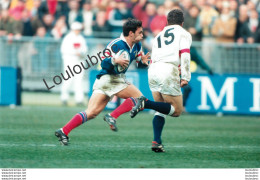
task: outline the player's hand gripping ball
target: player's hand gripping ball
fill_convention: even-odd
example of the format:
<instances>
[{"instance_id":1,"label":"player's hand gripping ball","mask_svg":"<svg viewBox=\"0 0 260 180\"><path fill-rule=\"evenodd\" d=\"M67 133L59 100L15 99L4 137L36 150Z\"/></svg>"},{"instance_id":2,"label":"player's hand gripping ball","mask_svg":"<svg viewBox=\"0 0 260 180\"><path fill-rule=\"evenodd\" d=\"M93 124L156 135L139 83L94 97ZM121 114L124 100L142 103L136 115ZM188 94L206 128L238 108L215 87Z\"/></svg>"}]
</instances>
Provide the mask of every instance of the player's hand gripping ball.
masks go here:
<instances>
[{"instance_id":1,"label":"player's hand gripping ball","mask_svg":"<svg viewBox=\"0 0 260 180\"><path fill-rule=\"evenodd\" d=\"M130 60L130 56L128 52L124 50L120 50L115 56L114 58L119 60L117 61L121 61L115 65L116 70L120 73L121 72L122 72L128 67ZM127 63L124 63L125 62Z\"/></svg>"}]
</instances>

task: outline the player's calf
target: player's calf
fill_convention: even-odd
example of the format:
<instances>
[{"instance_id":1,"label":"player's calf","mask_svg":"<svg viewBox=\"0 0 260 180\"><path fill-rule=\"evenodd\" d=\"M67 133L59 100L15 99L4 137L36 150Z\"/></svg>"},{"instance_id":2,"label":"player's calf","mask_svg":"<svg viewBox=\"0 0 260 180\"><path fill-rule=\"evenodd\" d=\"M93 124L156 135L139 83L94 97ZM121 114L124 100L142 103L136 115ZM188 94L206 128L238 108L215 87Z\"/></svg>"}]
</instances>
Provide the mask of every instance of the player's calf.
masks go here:
<instances>
[{"instance_id":1,"label":"player's calf","mask_svg":"<svg viewBox=\"0 0 260 180\"><path fill-rule=\"evenodd\" d=\"M138 113L144 109L152 109L163 114L168 115L172 115L175 111L175 107L173 106L169 103L161 102L157 102L149 100L143 96L140 97L136 99L137 101L136 105L133 107L130 114L131 118L135 117Z\"/></svg>"}]
</instances>

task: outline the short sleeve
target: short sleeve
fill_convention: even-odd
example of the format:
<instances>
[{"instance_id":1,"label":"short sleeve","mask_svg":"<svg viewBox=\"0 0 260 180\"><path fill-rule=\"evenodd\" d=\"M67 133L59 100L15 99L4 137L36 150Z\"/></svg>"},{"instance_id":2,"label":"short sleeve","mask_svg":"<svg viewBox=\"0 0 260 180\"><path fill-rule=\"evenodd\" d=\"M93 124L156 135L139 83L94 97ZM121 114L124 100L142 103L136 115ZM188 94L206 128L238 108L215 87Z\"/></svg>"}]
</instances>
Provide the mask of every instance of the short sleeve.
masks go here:
<instances>
[{"instance_id":1,"label":"short sleeve","mask_svg":"<svg viewBox=\"0 0 260 180\"><path fill-rule=\"evenodd\" d=\"M188 33L186 33L181 36L180 43L180 49L178 50L182 51L189 50L191 45L192 39L191 35L189 34L191 33L186 32Z\"/></svg>"}]
</instances>

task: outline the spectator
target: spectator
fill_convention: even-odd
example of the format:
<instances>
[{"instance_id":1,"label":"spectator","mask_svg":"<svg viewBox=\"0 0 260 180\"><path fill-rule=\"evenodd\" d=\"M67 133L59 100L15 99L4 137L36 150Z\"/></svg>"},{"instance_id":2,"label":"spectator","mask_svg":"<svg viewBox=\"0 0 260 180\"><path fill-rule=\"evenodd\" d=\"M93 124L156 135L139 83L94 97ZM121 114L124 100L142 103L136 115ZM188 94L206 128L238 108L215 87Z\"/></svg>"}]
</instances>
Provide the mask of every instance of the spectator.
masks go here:
<instances>
[{"instance_id":1,"label":"spectator","mask_svg":"<svg viewBox=\"0 0 260 180\"><path fill-rule=\"evenodd\" d=\"M224 5L223 6L222 11L220 15L221 16L217 18L212 28L212 33L216 38L217 42L234 42L234 38L235 34L237 20L233 17L231 15L228 2L223 2Z\"/></svg>"},{"instance_id":2,"label":"spectator","mask_svg":"<svg viewBox=\"0 0 260 180\"><path fill-rule=\"evenodd\" d=\"M60 39L64 37L68 30L66 24L65 20L65 16L60 16L57 20L52 30L51 31L51 35L56 39Z\"/></svg>"},{"instance_id":3,"label":"spectator","mask_svg":"<svg viewBox=\"0 0 260 180\"><path fill-rule=\"evenodd\" d=\"M175 2L172 7L172 9L180 9L181 11L181 7L179 3L177 2Z\"/></svg>"},{"instance_id":4,"label":"spectator","mask_svg":"<svg viewBox=\"0 0 260 180\"><path fill-rule=\"evenodd\" d=\"M69 4L69 9L71 9L67 12L66 17L66 23L69 28L70 28L71 24L76 21L81 22L83 22L82 15L79 8L79 2L76 0L72 0L68 2Z\"/></svg>"},{"instance_id":5,"label":"spectator","mask_svg":"<svg viewBox=\"0 0 260 180\"><path fill-rule=\"evenodd\" d=\"M25 5L25 8L30 11L32 7L33 3L34 0L23 0ZM10 8L14 8L16 5L17 7L17 5L19 2L19 0L8 0L11 1L10 4Z\"/></svg>"},{"instance_id":6,"label":"spectator","mask_svg":"<svg viewBox=\"0 0 260 180\"><path fill-rule=\"evenodd\" d=\"M1 0L0 3L0 10L8 10L10 6L10 0Z\"/></svg>"},{"instance_id":7,"label":"spectator","mask_svg":"<svg viewBox=\"0 0 260 180\"><path fill-rule=\"evenodd\" d=\"M119 34L122 30L123 23L129 18L131 18L133 17L131 12L128 8L127 10L127 6L126 2L120 1L117 4L117 8L113 9L110 13L109 15L109 19L108 21L111 27L111 31L116 34L112 35L114 36L118 36L118 32Z\"/></svg>"},{"instance_id":8,"label":"spectator","mask_svg":"<svg viewBox=\"0 0 260 180\"><path fill-rule=\"evenodd\" d=\"M230 10L231 16L236 17L234 18L238 18L239 14L238 16L238 2L236 0L232 0L228 3L230 3Z\"/></svg>"},{"instance_id":9,"label":"spectator","mask_svg":"<svg viewBox=\"0 0 260 180\"><path fill-rule=\"evenodd\" d=\"M189 10L193 4L192 1L193 0L181 0L180 3L181 1L180 6L184 13L184 17L186 17L189 11Z\"/></svg>"},{"instance_id":10,"label":"spectator","mask_svg":"<svg viewBox=\"0 0 260 180\"><path fill-rule=\"evenodd\" d=\"M0 36L4 36L9 34L13 34L13 27L14 21L9 15L9 14L8 10L2 10L1 14L0 23Z\"/></svg>"},{"instance_id":11,"label":"spectator","mask_svg":"<svg viewBox=\"0 0 260 180\"><path fill-rule=\"evenodd\" d=\"M251 41L250 43L257 42L255 43L259 43L260 25L258 16L259 16L257 11L256 10L252 10L250 14L249 23L248 22L249 28L250 30L253 38L254 38L253 42Z\"/></svg>"},{"instance_id":12,"label":"spectator","mask_svg":"<svg viewBox=\"0 0 260 180\"><path fill-rule=\"evenodd\" d=\"M109 20L109 16L111 11L115 9L116 9L117 5L117 2L113 0L112 0L107 4L109 5L105 8L106 10L106 20ZM93 9L93 4L92 7ZM102 11L102 8L101 9Z\"/></svg>"},{"instance_id":13,"label":"spectator","mask_svg":"<svg viewBox=\"0 0 260 180\"><path fill-rule=\"evenodd\" d=\"M260 1L258 0L253 0L254 4L255 2L256 9L258 13L259 16L260 14Z\"/></svg>"},{"instance_id":14,"label":"spectator","mask_svg":"<svg viewBox=\"0 0 260 180\"><path fill-rule=\"evenodd\" d=\"M43 27L43 24L41 20L36 16L37 17L31 17L31 24L34 34L35 35L37 31L37 30L39 27Z\"/></svg>"},{"instance_id":15,"label":"spectator","mask_svg":"<svg viewBox=\"0 0 260 180\"><path fill-rule=\"evenodd\" d=\"M200 24L203 36L204 37L211 37L211 29L213 25L215 20L218 16L218 12L212 7L211 6L209 3L206 3L204 7L202 9L199 16Z\"/></svg>"},{"instance_id":16,"label":"spectator","mask_svg":"<svg viewBox=\"0 0 260 180\"><path fill-rule=\"evenodd\" d=\"M185 22L183 26L187 31L191 33L192 37L192 40L195 41L201 41L201 31L200 31L197 29L196 28L199 18L198 18L200 11L198 7L199 6L193 5L189 10L189 11L185 18Z\"/></svg>"},{"instance_id":17,"label":"spectator","mask_svg":"<svg viewBox=\"0 0 260 180\"><path fill-rule=\"evenodd\" d=\"M12 42L14 30L14 22L13 18L10 17L9 14L8 10L2 10L1 12L0 10L1 15L0 16L0 38L1 54L1 58L0 65L4 65L8 64L9 66L10 58L11 57L13 57L13 53L11 53L13 49L14 46L13 46ZM8 40L2 39L1 36L7 36L8 38Z\"/></svg>"},{"instance_id":18,"label":"spectator","mask_svg":"<svg viewBox=\"0 0 260 180\"><path fill-rule=\"evenodd\" d=\"M9 12L10 16L11 16L16 20L18 21L22 19L22 13L25 8L25 4L23 0L19 0L16 6L15 7L10 9Z\"/></svg>"},{"instance_id":19,"label":"spectator","mask_svg":"<svg viewBox=\"0 0 260 180\"><path fill-rule=\"evenodd\" d=\"M112 2L116 7L116 3L115 0L91 0L91 6L94 13L96 13L100 10L103 10L109 7L109 5L110 7ZM115 8L114 5L113 8Z\"/></svg>"},{"instance_id":20,"label":"spectator","mask_svg":"<svg viewBox=\"0 0 260 180\"><path fill-rule=\"evenodd\" d=\"M23 24L22 36L32 36L36 33L33 30L31 21L30 17L30 13L27 9L23 9L25 10L22 13L22 17L21 21Z\"/></svg>"},{"instance_id":21,"label":"spectator","mask_svg":"<svg viewBox=\"0 0 260 180\"><path fill-rule=\"evenodd\" d=\"M64 105L67 105L67 102L69 98L69 90L71 86L72 82L74 86L75 100L78 105L84 104L83 103L84 98L83 85L83 78L85 74L84 71L78 74L71 78L68 74L68 65L71 69L72 68L77 64L79 64L82 59L86 56L87 50L86 42L84 38L80 33L82 29L82 24L78 22L73 22L71 25L71 32L65 36L65 37L62 42L61 46L61 50L63 62L64 71L63 76L65 80L62 85L61 94L61 99Z\"/></svg>"},{"instance_id":22,"label":"spectator","mask_svg":"<svg viewBox=\"0 0 260 180\"><path fill-rule=\"evenodd\" d=\"M196 26L198 22L198 18L200 11L197 5L192 5L189 10L188 13L185 18L185 22L183 26L187 31L191 33L193 42L194 41L201 41L201 34L196 28ZM211 69L206 63L199 53L198 53L196 48L193 46L191 46L190 49L191 60L192 60L201 67L201 68L206 70L209 74L213 74ZM184 87L183 92L183 103L185 109L186 101L187 99L191 90L191 86L189 85L186 87Z\"/></svg>"},{"instance_id":23,"label":"spectator","mask_svg":"<svg viewBox=\"0 0 260 180\"><path fill-rule=\"evenodd\" d=\"M91 3L87 2L86 1L83 5L82 18L83 16L83 27L84 31L83 32L85 36L91 36L92 34L92 28L93 24L94 12L92 10Z\"/></svg>"},{"instance_id":24,"label":"spectator","mask_svg":"<svg viewBox=\"0 0 260 180\"><path fill-rule=\"evenodd\" d=\"M241 5L239 8L239 16L237 26L236 28L235 41L240 44L251 42L252 42L253 38L251 35L251 34L248 23L248 9L246 5Z\"/></svg>"},{"instance_id":25,"label":"spectator","mask_svg":"<svg viewBox=\"0 0 260 180\"><path fill-rule=\"evenodd\" d=\"M223 5L223 1L222 0L218 0L219 1L216 1L215 8L220 14L222 11Z\"/></svg>"},{"instance_id":26,"label":"spectator","mask_svg":"<svg viewBox=\"0 0 260 180\"><path fill-rule=\"evenodd\" d=\"M166 17L168 13L173 9L174 3L172 0L165 0L164 3L165 11L165 15Z\"/></svg>"},{"instance_id":27,"label":"spectator","mask_svg":"<svg viewBox=\"0 0 260 180\"><path fill-rule=\"evenodd\" d=\"M68 4L68 0L58 0L57 15L56 19L60 17L61 16L66 16L66 15L69 10Z\"/></svg>"},{"instance_id":28,"label":"spectator","mask_svg":"<svg viewBox=\"0 0 260 180\"><path fill-rule=\"evenodd\" d=\"M199 17L199 22L197 28L198 30L202 32L202 53L204 58L207 63L207 64L211 65L211 64L210 60L212 59L212 55L214 51L215 40L212 35L211 33L211 29L215 21L215 20L218 16L218 12L210 5L208 1L207 0L201 11Z\"/></svg>"},{"instance_id":29,"label":"spectator","mask_svg":"<svg viewBox=\"0 0 260 180\"><path fill-rule=\"evenodd\" d=\"M167 17L165 15L165 9L163 5L160 5L157 10L157 15L152 19L151 23L150 28L153 33L157 31L160 31L158 32L162 31L167 24Z\"/></svg>"},{"instance_id":30,"label":"spectator","mask_svg":"<svg viewBox=\"0 0 260 180\"><path fill-rule=\"evenodd\" d=\"M216 5L217 5L217 3L221 4L219 2L221 2L222 5L222 0L207 0L206 3L208 4L213 8L219 12L221 12L222 8L222 6L220 5L218 9ZM219 10L221 11L218 11Z\"/></svg>"},{"instance_id":31,"label":"spectator","mask_svg":"<svg viewBox=\"0 0 260 180\"><path fill-rule=\"evenodd\" d=\"M145 4L144 1L140 1L139 3L134 6L133 11L134 16L138 19L142 21L142 25L145 30L150 31L150 29L149 29L151 21L152 21L156 14L156 5L153 3L149 3ZM144 9L146 10L143 10Z\"/></svg>"},{"instance_id":32,"label":"spectator","mask_svg":"<svg viewBox=\"0 0 260 180\"><path fill-rule=\"evenodd\" d=\"M39 11L41 4L41 0L34 0L32 9L31 10L31 17L36 18L40 18Z\"/></svg>"},{"instance_id":33,"label":"spectator","mask_svg":"<svg viewBox=\"0 0 260 180\"><path fill-rule=\"evenodd\" d=\"M12 17L9 14L8 10L3 10L1 13L2 16L0 22L0 31L3 31L0 34L4 35L8 35L9 39L10 38L13 36L17 37L15 38L20 38L22 34L23 29L23 25L21 21L16 20Z\"/></svg>"},{"instance_id":34,"label":"spectator","mask_svg":"<svg viewBox=\"0 0 260 180\"><path fill-rule=\"evenodd\" d=\"M57 1L59 0L47 0L45 1L39 1L41 2L40 6L37 11L40 19L42 20L43 18L46 14L51 14L56 20L59 16L63 15L61 13L62 8L60 3L62 3ZM34 3L34 5L33 10L35 11L39 3L40 2L38 2ZM35 0L37 1L39 0Z\"/></svg>"},{"instance_id":35,"label":"spectator","mask_svg":"<svg viewBox=\"0 0 260 180\"><path fill-rule=\"evenodd\" d=\"M50 36L52 28L54 27L54 16L50 14L45 14L43 17L43 25L46 31L46 33L49 37Z\"/></svg>"},{"instance_id":36,"label":"spectator","mask_svg":"<svg viewBox=\"0 0 260 180\"><path fill-rule=\"evenodd\" d=\"M256 10L256 6L253 2L249 0L248 2L247 0L247 5L246 3L248 10L248 16L250 16L252 11Z\"/></svg>"},{"instance_id":37,"label":"spectator","mask_svg":"<svg viewBox=\"0 0 260 180\"><path fill-rule=\"evenodd\" d=\"M196 0L196 5L201 8L205 6L206 0Z\"/></svg>"},{"instance_id":38,"label":"spectator","mask_svg":"<svg viewBox=\"0 0 260 180\"><path fill-rule=\"evenodd\" d=\"M108 22L105 17L106 17L106 12L101 10L102 11L99 11L96 15L96 20L93 27L94 35L94 37L99 38L109 38L111 37L110 32L111 28Z\"/></svg>"},{"instance_id":39,"label":"spectator","mask_svg":"<svg viewBox=\"0 0 260 180\"><path fill-rule=\"evenodd\" d=\"M40 12L41 0L34 0L33 3L33 5L30 12L31 25L34 33L33 34L33 35L37 35L36 34L38 28L43 26L43 20L39 18L41 17L42 18L40 14L39 14Z\"/></svg>"}]
</instances>

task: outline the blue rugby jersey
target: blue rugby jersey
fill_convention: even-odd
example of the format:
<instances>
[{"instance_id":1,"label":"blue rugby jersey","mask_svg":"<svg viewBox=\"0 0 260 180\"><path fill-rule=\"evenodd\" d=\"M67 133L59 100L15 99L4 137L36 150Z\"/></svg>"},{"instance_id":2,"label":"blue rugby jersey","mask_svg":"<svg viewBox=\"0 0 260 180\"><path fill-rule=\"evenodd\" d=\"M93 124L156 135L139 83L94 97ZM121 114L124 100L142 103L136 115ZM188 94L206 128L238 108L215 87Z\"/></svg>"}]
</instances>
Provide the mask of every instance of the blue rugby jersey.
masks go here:
<instances>
[{"instance_id":1,"label":"blue rugby jersey","mask_svg":"<svg viewBox=\"0 0 260 180\"><path fill-rule=\"evenodd\" d=\"M106 57L102 60L101 65L102 69L99 72L96 77L99 79L102 75L109 74L116 74L125 73L132 62L132 61L136 60L137 63L141 62L141 58L142 48L141 42L135 43L132 48L130 48L126 41L122 33L120 37L120 38L115 39L108 44L106 48ZM116 53L120 51L120 50L124 50L128 52L130 56L130 61L128 67L123 71L119 73L112 63L112 57L114 57Z\"/></svg>"}]
</instances>

